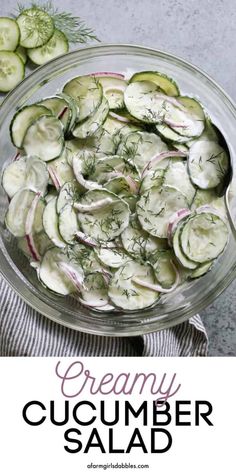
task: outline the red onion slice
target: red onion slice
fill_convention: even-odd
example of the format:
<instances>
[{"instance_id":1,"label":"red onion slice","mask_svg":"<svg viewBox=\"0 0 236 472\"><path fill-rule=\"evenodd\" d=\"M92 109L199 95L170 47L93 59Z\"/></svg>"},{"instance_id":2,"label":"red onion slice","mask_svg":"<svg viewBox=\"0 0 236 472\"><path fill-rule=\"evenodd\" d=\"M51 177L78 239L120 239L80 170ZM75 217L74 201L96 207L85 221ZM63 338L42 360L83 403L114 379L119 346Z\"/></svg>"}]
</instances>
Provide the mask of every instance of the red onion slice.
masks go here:
<instances>
[{"instance_id":1,"label":"red onion slice","mask_svg":"<svg viewBox=\"0 0 236 472\"><path fill-rule=\"evenodd\" d=\"M48 172L54 186L55 186L56 190L60 190L61 186L61 184L58 176L56 172L48 165L47 168Z\"/></svg>"},{"instance_id":2,"label":"red onion slice","mask_svg":"<svg viewBox=\"0 0 236 472\"><path fill-rule=\"evenodd\" d=\"M100 245L95 240L88 236L84 233L80 231L77 231L75 235L78 240L85 245L94 248L92 247L97 247Z\"/></svg>"},{"instance_id":3,"label":"red onion slice","mask_svg":"<svg viewBox=\"0 0 236 472\"><path fill-rule=\"evenodd\" d=\"M180 281L180 276L178 271L173 262L171 260L171 264L175 272L176 276L175 282L172 287L171 287L167 289L158 284L153 284L149 283L144 280L139 279L138 277L134 277L132 278L132 282L136 283L136 284L154 291L162 293L169 293L175 290L175 289L178 285Z\"/></svg>"},{"instance_id":4,"label":"red onion slice","mask_svg":"<svg viewBox=\"0 0 236 472\"><path fill-rule=\"evenodd\" d=\"M187 153L182 151L164 151L160 153L152 158L147 164L144 168L142 172L142 179L155 165L155 164L163 160L164 159L174 157L183 157L183 158L187 156Z\"/></svg>"},{"instance_id":5,"label":"red onion slice","mask_svg":"<svg viewBox=\"0 0 236 472\"><path fill-rule=\"evenodd\" d=\"M101 72L99 72L91 73L90 76L99 78L106 77L116 78L118 79L125 80L125 76L122 74L113 72L103 71Z\"/></svg>"},{"instance_id":6,"label":"red onion slice","mask_svg":"<svg viewBox=\"0 0 236 472\"><path fill-rule=\"evenodd\" d=\"M70 280L76 288L80 291L82 290L80 289L84 289L83 282L83 276L72 266L69 263L62 261L57 264L59 268Z\"/></svg>"},{"instance_id":7,"label":"red onion slice","mask_svg":"<svg viewBox=\"0 0 236 472\"><path fill-rule=\"evenodd\" d=\"M126 117L125 117L113 112L109 112L109 117L110 115L113 119L114 118L123 123L131 123L131 120Z\"/></svg>"},{"instance_id":8,"label":"red onion slice","mask_svg":"<svg viewBox=\"0 0 236 472\"><path fill-rule=\"evenodd\" d=\"M35 196L30 207L29 211L28 211L25 223L25 227L26 239L28 247L33 259L38 262L41 258L34 241L33 232L33 227L36 209L39 201L41 197L41 193L39 191Z\"/></svg>"}]
</instances>

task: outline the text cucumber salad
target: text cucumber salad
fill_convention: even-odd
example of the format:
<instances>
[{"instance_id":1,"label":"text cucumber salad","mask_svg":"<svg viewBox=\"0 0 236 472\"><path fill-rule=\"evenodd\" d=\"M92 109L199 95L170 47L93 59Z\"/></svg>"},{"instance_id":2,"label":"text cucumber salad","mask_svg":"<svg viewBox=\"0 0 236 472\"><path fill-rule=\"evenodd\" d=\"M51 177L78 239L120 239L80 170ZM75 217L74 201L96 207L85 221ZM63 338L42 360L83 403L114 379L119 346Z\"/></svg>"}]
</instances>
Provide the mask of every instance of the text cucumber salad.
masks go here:
<instances>
[{"instance_id":1,"label":"text cucumber salad","mask_svg":"<svg viewBox=\"0 0 236 472\"><path fill-rule=\"evenodd\" d=\"M9 198L9 204L5 220L7 229L18 239L19 247L29 259L29 264L36 269L38 277L43 286L60 295L73 295L84 305L99 310L138 310L158 304L161 295L173 292L178 285L207 273L226 247L229 234L223 199L220 195L228 172L229 157L221 142L220 135L197 99L181 94L176 82L162 73L144 71L135 73L128 82L121 73L101 72L74 78L65 84L61 92L18 110L10 125L11 140L17 149L15 158L3 171L2 184Z\"/></svg>"}]
</instances>

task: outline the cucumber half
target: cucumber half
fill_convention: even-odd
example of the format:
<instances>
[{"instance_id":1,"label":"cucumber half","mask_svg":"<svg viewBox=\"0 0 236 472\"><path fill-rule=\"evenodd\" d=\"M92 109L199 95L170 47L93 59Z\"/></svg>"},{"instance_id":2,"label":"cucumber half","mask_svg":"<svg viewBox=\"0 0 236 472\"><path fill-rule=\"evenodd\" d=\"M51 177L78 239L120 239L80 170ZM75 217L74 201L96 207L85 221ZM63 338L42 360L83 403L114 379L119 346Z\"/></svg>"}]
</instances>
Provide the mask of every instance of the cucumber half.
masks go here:
<instances>
[{"instance_id":1,"label":"cucumber half","mask_svg":"<svg viewBox=\"0 0 236 472\"><path fill-rule=\"evenodd\" d=\"M0 92L8 92L14 88L24 78L25 72L24 64L20 58L16 53L9 51L0 51Z\"/></svg>"}]
</instances>

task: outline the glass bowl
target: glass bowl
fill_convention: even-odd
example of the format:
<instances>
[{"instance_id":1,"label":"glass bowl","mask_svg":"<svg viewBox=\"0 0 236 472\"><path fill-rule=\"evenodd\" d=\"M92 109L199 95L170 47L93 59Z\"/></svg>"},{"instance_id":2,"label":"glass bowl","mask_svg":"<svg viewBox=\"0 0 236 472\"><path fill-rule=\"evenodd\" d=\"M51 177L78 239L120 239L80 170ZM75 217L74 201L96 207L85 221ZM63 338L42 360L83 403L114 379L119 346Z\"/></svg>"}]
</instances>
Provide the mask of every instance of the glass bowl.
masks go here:
<instances>
[{"instance_id":1,"label":"glass bowl","mask_svg":"<svg viewBox=\"0 0 236 472\"><path fill-rule=\"evenodd\" d=\"M93 311L81 306L71 297L61 297L48 291L39 283L36 273L30 266L27 260L19 253L14 239L4 227L4 217L9 202L1 186L0 193L0 271L16 292L30 305L44 315L54 321L73 329L99 335L116 336L134 336L170 327L186 320L206 307L232 282L236 274L236 258L235 243L231 236L227 249L209 273L202 278L185 284L168 297L163 297L156 307L134 312L107 313ZM217 126L221 129L229 145L234 163L236 162L236 108L225 92L208 76L196 67L177 57L157 50L127 45L101 45L75 51L54 60L36 70L9 94L1 105L0 122L0 156L1 168L11 161L15 153L9 134L9 123L18 108L54 94L61 89L64 83L74 76L92 73L98 71L108 71L123 72L129 75L134 71L145 70L157 70L173 77L179 85L182 94L190 94L199 98ZM232 213L236 215L235 200L233 198Z\"/></svg>"}]
</instances>

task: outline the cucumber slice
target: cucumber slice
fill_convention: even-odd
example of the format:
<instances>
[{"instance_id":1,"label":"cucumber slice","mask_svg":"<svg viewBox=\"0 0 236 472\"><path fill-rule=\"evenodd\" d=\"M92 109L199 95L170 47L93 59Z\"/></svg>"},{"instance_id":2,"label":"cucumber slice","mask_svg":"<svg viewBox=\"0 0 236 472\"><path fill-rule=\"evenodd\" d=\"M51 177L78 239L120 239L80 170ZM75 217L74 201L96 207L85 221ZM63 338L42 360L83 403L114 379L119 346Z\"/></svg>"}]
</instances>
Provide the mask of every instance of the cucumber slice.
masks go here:
<instances>
[{"instance_id":1,"label":"cucumber slice","mask_svg":"<svg viewBox=\"0 0 236 472\"><path fill-rule=\"evenodd\" d=\"M139 222L136 218L132 218L128 227L122 232L121 236L121 240L124 247L126 251L134 257L140 257L144 260L147 260L151 254L157 250L167 248L167 243L165 239L160 239L150 235L150 234L143 230Z\"/></svg>"},{"instance_id":2,"label":"cucumber slice","mask_svg":"<svg viewBox=\"0 0 236 472\"><path fill-rule=\"evenodd\" d=\"M198 278L206 274L211 268L213 264L211 263L213 262L207 262L202 264L190 273L189 277L192 279Z\"/></svg>"},{"instance_id":3,"label":"cucumber slice","mask_svg":"<svg viewBox=\"0 0 236 472\"><path fill-rule=\"evenodd\" d=\"M64 145L63 125L61 124L60 120L55 117L51 116L40 116L35 122L30 125L27 130L24 137L23 144L24 149L27 154L32 155L36 155L44 161L49 161L61 155Z\"/></svg>"},{"instance_id":4,"label":"cucumber slice","mask_svg":"<svg viewBox=\"0 0 236 472\"><path fill-rule=\"evenodd\" d=\"M166 169L168 168L169 160L168 158L161 160L159 164L156 168L155 168L149 171L143 178L141 182L140 193L141 194L145 193L147 191L152 187L160 187L162 186L164 182ZM162 168L165 166L166 164L166 168Z\"/></svg>"},{"instance_id":5,"label":"cucumber slice","mask_svg":"<svg viewBox=\"0 0 236 472\"><path fill-rule=\"evenodd\" d=\"M208 206L209 205L219 211L220 211L223 216L225 215L225 209L224 198L222 197L218 197L217 193L217 189L211 189L207 190L197 189L193 200L191 206L191 210L195 210L200 207L207 205Z\"/></svg>"},{"instance_id":6,"label":"cucumber slice","mask_svg":"<svg viewBox=\"0 0 236 472\"><path fill-rule=\"evenodd\" d=\"M179 89L177 84L173 79L162 73L154 71L144 71L136 73L131 77L130 82L147 81L153 82L154 83L167 95L172 96L174 97L179 95Z\"/></svg>"},{"instance_id":7,"label":"cucumber slice","mask_svg":"<svg viewBox=\"0 0 236 472\"><path fill-rule=\"evenodd\" d=\"M102 102L101 103L93 115L89 117L86 121L75 126L72 132L73 136L77 138L84 139L92 135L97 132L97 130L101 127L107 116L109 111L109 106L108 102L106 98L103 98Z\"/></svg>"},{"instance_id":8,"label":"cucumber slice","mask_svg":"<svg viewBox=\"0 0 236 472\"><path fill-rule=\"evenodd\" d=\"M158 250L150 255L150 262L154 270L155 276L160 285L164 288L168 289L174 286L176 279L176 271L174 268L173 262L175 259L174 254L169 250Z\"/></svg>"},{"instance_id":9,"label":"cucumber slice","mask_svg":"<svg viewBox=\"0 0 236 472\"><path fill-rule=\"evenodd\" d=\"M49 173L54 175L56 179L56 181L60 189L65 183L72 181L73 179L74 181L74 174L72 168L68 163L66 150L64 148L64 150L61 156L51 161L50 162L47 166Z\"/></svg>"},{"instance_id":10,"label":"cucumber slice","mask_svg":"<svg viewBox=\"0 0 236 472\"><path fill-rule=\"evenodd\" d=\"M50 290L58 294L63 295L68 295L76 291L76 287L73 283L68 277L60 268L60 263L64 262L68 263L68 260L66 256L63 251L57 248L52 248L47 250L43 258L39 268L39 278L43 285Z\"/></svg>"},{"instance_id":11,"label":"cucumber slice","mask_svg":"<svg viewBox=\"0 0 236 472\"><path fill-rule=\"evenodd\" d=\"M89 153L96 153L97 157L102 157L108 155L112 155L115 153L116 145L112 137L102 126L94 135L86 139L75 139L66 141L66 148L68 152L67 158L70 165L72 165L74 155L83 156L85 151Z\"/></svg>"},{"instance_id":12,"label":"cucumber slice","mask_svg":"<svg viewBox=\"0 0 236 472\"><path fill-rule=\"evenodd\" d=\"M178 210L184 208L188 208L188 203L186 197L181 192L174 188L169 186L164 185L161 187L153 187L141 195L141 196L136 206L138 218L141 224L142 228L154 236L162 238L167 238L167 229L169 220L172 214Z\"/></svg>"},{"instance_id":13,"label":"cucumber slice","mask_svg":"<svg viewBox=\"0 0 236 472\"><path fill-rule=\"evenodd\" d=\"M21 46L18 46L15 51L15 53L19 56L23 63L25 65L27 61L27 54L26 49Z\"/></svg>"},{"instance_id":14,"label":"cucumber slice","mask_svg":"<svg viewBox=\"0 0 236 472\"><path fill-rule=\"evenodd\" d=\"M58 97L63 99L66 103L67 104L69 109L70 109L70 121L68 124L68 128L66 129L66 133L69 134L72 130L78 118L79 111L76 103L74 99L68 95L64 93L60 93L59 95L58 93ZM60 118L62 121L64 112L62 111Z\"/></svg>"},{"instance_id":15,"label":"cucumber slice","mask_svg":"<svg viewBox=\"0 0 236 472\"><path fill-rule=\"evenodd\" d=\"M100 248L96 250L95 251L99 260L101 261L101 263L108 267L117 269L123 265L130 260L130 258L128 254L121 248L117 247L118 248Z\"/></svg>"},{"instance_id":16,"label":"cucumber slice","mask_svg":"<svg viewBox=\"0 0 236 472\"><path fill-rule=\"evenodd\" d=\"M158 300L159 294L149 289L140 286L132 282L132 278L137 277L141 279L145 279L145 281L151 284L155 284L155 279L152 268L148 265L146 265L133 261L127 263L117 270L112 279L109 285L108 293L109 297L115 306L119 307L125 310L135 310L145 308L154 304Z\"/></svg>"},{"instance_id":17,"label":"cucumber slice","mask_svg":"<svg viewBox=\"0 0 236 472\"><path fill-rule=\"evenodd\" d=\"M0 51L0 92L8 92L11 90L24 78L25 72L24 64L18 55L13 52L9 51Z\"/></svg>"},{"instance_id":18,"label":"cucumber slice","mask_svg":"<svg viewBox=\"0 0 236 472\"><path fill-rule=\"evenodd\" d=\"M115 109L119 109L124 107L124 92L128 84L124 79L112 76L104 75L105 76L95 75L102 86L103 90L103 93L107 100L109 104L109 108L112 110Z\"/></svg>"},{"instance_id":19,"label":"cucumber slice","mask_svg":"<svg viewBox=\"0 0 236 472\"><path fill-rule=\"evenodd\" d=\"M14 115L10 124L10 132L12 143L18 148L22 148L25 135L26 132L29 127L35 120L41 116L46 115L51 115L51 112L46 107L38 105L30 105L22 108L18 111Z\"/></svg>"},{"instance_id":20,"label":"cucumber slice","mask_svg":"<svg viewBox=\"0 0 236 472\"><path fill-rule=\"evenodd\" d=\"M82 190L78 183L74 180L65 183L60 190L57 200L57 212L60 213L63 208L67 205L72 203L77 200L82 192Z\"/></svg>"},{"instance_id":21,"label":"cucumber slice","mask_svg":"<svg viewBox=\"0 0 236 472\"><path fill-rule=\"evenodd\" d=\"M183 251L180 242L180 236L183 226L183 219L177 226L172 239L172 243L174 252L177 259L182 266L187 269L196 269L198 266L198 264L187 257L186 256Z\"/></svg>"},{"instance_id":22,"label":"cucumber slice","mask_svg":"<svg viewBox=\"0 0 236 472\"><path fill-rule=\"evenodd\" d=\"M165 139L167 142L174 143L186 143L190 142L191 138L186 136L182 136L176 132L169 126L163 123L161 123L156 125L157 132L159 133L161 137Z\"/></svg>"},{"instance_id":23,"label":"cucumber slice","mask_svg":"<svg viewBox=\"0 0 236 472\"><path fill-rule=\"evenodd\" d=\"M46 44L54 33L54 24L52 18L44 11L40 9L32 7L34 8L26 9L18 16L17 21L20 31L20 45L26 48L35 48Z\"/></svg>"},{"instance_id":24,"label":"cucumber slice","mask_svg":"<svg viewBox=\"0 0 236 472\"><path fill-rule=\"evenodd\" d=\"M69 244L74 244L75 242L75 236L77 231L79 231L79 227L77 215L77 211L73 208L72 204L67 204L67 205L63 207L59 214L59 218L58 222L59 226L59 231L64 241L65 241Z\"/></svg>"},{"instance_id":25,"label":"cucumber slice","mask_svg":"<svg viewBox=\"0 0 236 472\"><path fill-rule=\"evenodd\" d=\"M66 133L70 125L71 119L71 110L66 101L61 97L49 97L39 102L39 106L40 105L44 106L50 110L53 115L59 119L63 124L64 128L64 132Z\"/></svg>"},{"instance_id":26,"label":"cucumber slice","mask_svg":"<svg viewBox=\"0 0 236 472\"><path fill-rule=\"evenodd\" d=\"M20 37L20 32L19 27L17 23L14 19L6 17L1 17L0 20L0 51L15 51L18 45Z\"/></svg>"},{"instance_id":27,"label":"cucumber slice","mask_svg":"<svg viewBox=\"0 0 236 472\"><path fill-rule=\"evenodd\" d=\"M158 154L168 150L167 145L162 141L160 137L153 133L143 132L138 131L138 132L131 133L124 137L117 150L117 154L124 156L128 160L135 164L140 171L141 172L150 160L154 158Z\"/></svg>"},{"instance_id":28,"label":"cucumber slice","mask_svg":"<svg viewBox=\"0 0 236 472\"><path fill-rule=\"evenodd\" d=\"M209 118L209 117L206 116L205 123L205 128L202 134L201 133L200 140L203 141L213 141L217 143L219 143L219 137L217 133L217 131ZM187 146L190 148L198 139L199 138L194 138L196 139L191 139L187 142Z\"/></svg>"},{"instance_id":29,"label":"cucumber slice","mask_svg":"<svg viewBox=\"0 0 236 472\"><path fill-rule=\"evenodd\" d=\"M68 40L64 33L59 30L55 29L51 37L48 42L40 47L30 48L27 52L28 56L31 60L33 62L37 65L42 65L55 58L61 55L66 54L69 50L69 45Z\"/></svg>"},{"instance_id":30,"label":"cucumber slice","mask_svg":"<svg viewBox=\"0 0 236 472\"><path fill-rule=\"evenodd\" d=\"M78 121L83 121L95 112L102 102L103 94L102 86L101 85L96 78L89 76L80 76L82 77L77 77L69 81L63 88L63 92L72 97L76 102L79 108L79 114Z\"/></svg>"},{"instance_id":31,"label":"cucumber slice","mask_svg":"<svg viewBox=\"0 0 236 472\"><path fill-rule=\"evenodd\" d=\"M116 177L120 174L129 177L135 181L139 179L138 171L135 165L129 162L121 156L116 155L112 156L109 156L101 158L97 160L91 161L91 165L89 168L89 161L87 167L87 172L85 166L84 169L85 175L88 175L90 179L95 181L99 183L99 184L103 184Z\"/></svg>"},{"instance_id":32,"label":"cucumber slice","mask_svg":"<svg viewBox=\"0 0 236 472\"><path fill-rule=\"evenodd\" d=\"M199 137L202 133L204 129L205 125L205 115L203 110L201 106L195 99L188 97L179 97L175 104L167 100L163 101L162 112L162 120L169 126L177 133L187 138L195 137Z\"/></svg>"},{"instance_id":33,"label":"cucumber slice","mask_svg":"<svg viewBox=\"0 0 236 472\"><path fill-rule=\"evenodd\" d=\"M211 261L219 256L223 251L228 241L228 228L224 221L218 215L208 212L210 213L201 213L191 217L188 220L184 225L180 236L180 240L183 252L188 258L197 263L203 263Z\"/></svg>"},{"instance_id":34,"label":"cucumber slice","mask_svg":"<svg viewBox=\"0 0 236 472\"><path fill-rule=\"evenodd\" d=\"M2 180L2 184L4 189L11 199L19 190L23 188L27 188L32 190L36 192L40 192L43 196L46 193L49 177L46 166L41 160L36 157L21 157L20 159L11 163L5 170L3 174Z\"/></svg>"},{"instance_id":35,"label":"cucumber slice","mask_svg":"<svg viewBox=\"0 0 236 472\"><path fill-rule=\"evenodd\" d=\"M124 93L124 97L125 105L129 113L136 118L141 121L145 123L159 123L163 121L163 106L164 100L162 94L160 98L158 98L159 91L159 87L152 82L146 81L142 81L140 82L135 82L129 84Z\"/></svg>"},{"instance_id":36,"label":"cucumber slice","mask_svg":"<svg viewBox=\"0 0 236 472\"><path fill-rule=\"evenodd\" d=\"M9 204L5 219L5 223L7 228L14 236L18 237L22 237L26 234L25 227L26 220L28 212L30 208L35 197L36 193L32 191L27 189L23 189L18 191L13 197Z\"/></svg>"},{"instance_id":37,"label":"cucumber slice","mask_svg":"<svg viewBox=\"0 0 236 472\"><path fill-rule=\"evenodd\" d=\"M175 158L171 159L170 158L170 162L164 176L164 184L169 186L174 187L182 193L186 198L189 205L191 205L195 195L196 190L191 181L188 174L187 165L185 161L179 161Z\"/></svg>"},{"instance_id":38,"label":"cucumber slice","mask_svg":"<svg viewBox=\"0 0 236 472\"><path fill-rule=\"evenodd\" d=\"M209 189L217 187L221 183L223 182L228 172L229 164L229 157L226 151L218 144L212 141L200 141L202 140L196 142L191 146L189 154L188 165L191 181L198 187L204 189Z\"/></svg>"},{"instance_id":39,"label":"cucumber slice","mask_svg":"<svg viewBox=\"0 0 236 472\"><path fill-rule=\"evenodd\" d=\"M82 299L87 302L88 306L95 307L102 307L107 305L109 301L108 298L108 289L106 281L102 274L98 273L89 274L85 277L84 282L85 289L82 288L81 293Z\"/></svg>"},{"instance_id":40,"label":"cucumber slice","mask_svg":"<svg viewBox=\"0 0 236 472\"><path fill-rule=\"evenodd\" d=\"M43 223L44 229L47 235L54 245L60 248L64 248L66 245L65 241L62 238L59 232L59 221L57 211L57 197L53 197L47 204L44 211L43 216Z\"/></svg>"},{"instance_id":41,"label":"cucumber slice","mask_svg":"<svg viewBox=\"0 0 236 472\"><path fill-rule=\"evenodd\" d=\"M129 222L130 211L127 203L117 196L106 190L91 190L81 197L79 203L81 205L88 209L78 213L79 222L85 234L91 237L95 236L97 241L108 241L113 239L120 235L124 229L128 226ZM92 205L102 205L94 211ZM107 200L107 204L103 204L106 202Z\"/></svg>"}]
</instances>

